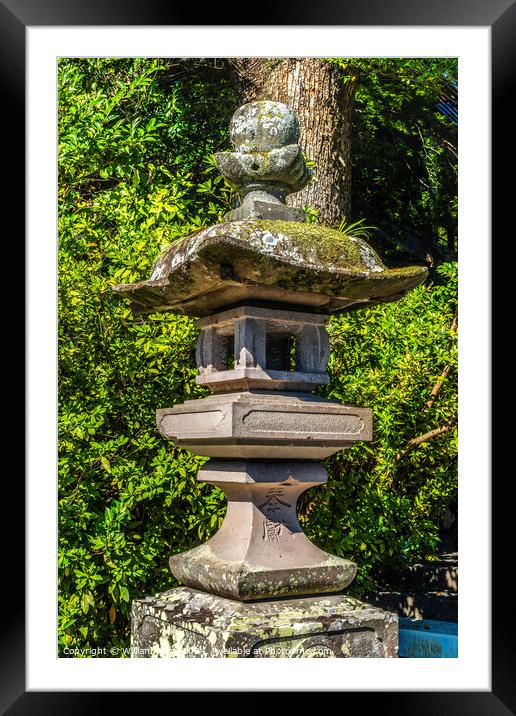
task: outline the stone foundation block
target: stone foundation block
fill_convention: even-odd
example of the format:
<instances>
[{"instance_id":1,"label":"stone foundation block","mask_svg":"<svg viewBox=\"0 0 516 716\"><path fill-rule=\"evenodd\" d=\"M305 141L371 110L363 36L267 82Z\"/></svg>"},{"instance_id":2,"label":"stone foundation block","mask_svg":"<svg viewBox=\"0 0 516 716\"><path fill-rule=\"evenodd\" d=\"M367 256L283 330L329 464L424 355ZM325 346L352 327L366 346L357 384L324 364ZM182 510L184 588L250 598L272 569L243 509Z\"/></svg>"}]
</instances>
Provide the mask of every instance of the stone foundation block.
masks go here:
<instances>
[{"instance_id":1,"label":"stone foundation block","mask_svg":"<svg viewBox=\"0 0 516 716\"><path fill-rule=\"evenodd\" d=\"M157 596L134 601L132 607L132 623L131 646L133 658L223 658L228 657L249 658L397 658L398 632L398 619L396 615L341 594L304 598L294 598L252 603L241 603L188 588L177 588Z\"/></svg>"}]
</instances>

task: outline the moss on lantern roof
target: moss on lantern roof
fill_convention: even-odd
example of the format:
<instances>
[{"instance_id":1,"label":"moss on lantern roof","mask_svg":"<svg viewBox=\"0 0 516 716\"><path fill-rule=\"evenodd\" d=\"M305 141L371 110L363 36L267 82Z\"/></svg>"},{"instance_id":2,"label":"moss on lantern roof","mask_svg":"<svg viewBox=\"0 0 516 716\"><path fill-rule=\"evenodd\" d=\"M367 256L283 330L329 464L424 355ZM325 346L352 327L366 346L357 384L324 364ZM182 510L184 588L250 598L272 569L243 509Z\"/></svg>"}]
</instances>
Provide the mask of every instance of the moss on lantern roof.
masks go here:
<instances>
[{"instance_id":1,"label":"moss on lantern roof","mask_svg":"<svg viewBox=\"0 0 516 716\"><path fill-rule=\"evenodd\" d=\"M340 231L319 225L287 221L269 221L265 220L259 222L259 229L273 233L287 236L293 250L299 253L309 261L314 253L320 265L333 265L337 267L370 270L377 270L385 267L376 253L362 239L349 237Z\"/></svg>"},{"instance_id":2,"label":"moss on lantern roof","mask_svg":"<svg viewBox=\"0 0 516 716\"><path fill-rule=\"evenodd\" d=\"M363 239L350 237L334 229L317 225L286 221L246 220L222 223L200 231L173 244L159 257L148 280L133 284L115 286L114 290L131 298L135 312L172 311L194 316L206 315L225 306L241 302L258 301L299 305L323 312L339 310L355 303L393 300L426 278L427 267L417 266L387 269L376 253Z\"/></svg>"}]
</instances>

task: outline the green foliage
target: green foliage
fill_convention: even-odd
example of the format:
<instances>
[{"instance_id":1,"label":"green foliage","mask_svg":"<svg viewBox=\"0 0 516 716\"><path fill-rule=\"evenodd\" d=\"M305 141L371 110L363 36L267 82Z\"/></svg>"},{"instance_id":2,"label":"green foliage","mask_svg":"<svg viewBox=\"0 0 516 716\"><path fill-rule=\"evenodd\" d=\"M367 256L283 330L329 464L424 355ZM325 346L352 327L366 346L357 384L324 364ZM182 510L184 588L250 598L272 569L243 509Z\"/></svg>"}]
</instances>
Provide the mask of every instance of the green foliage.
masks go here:
<instances>
[{"instance_id":1,"label":"green foliage","mask_svg":"<svg viewBox=\"0 0 516 716\"><path fill-rule=\"evenodd\" d=\"M190 61L153 59L61 60L59 65L59 650L128 646L130 600L175 586L168 568L168 556L204 542L220 526L226 507L221 491L195 481L202 460L160 438L155 426L155 409L207 394L194 384L196 324L183 317L162 314L144 319L134 319L127 305L112 293L111 285L144 278L165 244L220 219L229 208L230 191L216 172L210 154L228 146L227 126L236 102L223 76ZM301 504L300 518L308 535L323 548L356 559L360 566L356 589L365 589L374 566L387 559L394 564L435 554L440 514L456 496L456 435L453 429L403 452L410 440L452 420L456 403L456 335L450 328L456 307L456 266L447 262L439 267L435 281L417 289L400 302L340 315L331 321L331 382L324 393L345 402L374 407L375 441L362 443L328 460L332 475L327 487L312 492ZM447 377L431 408L425 407L433 387L447 365ZM365 216L373 217L375 200L372 196ZM420 206L414 216L423 222L426 210ZM370 230L360 221L353 230Z\"/></svg>"},{"instance_id":2,"label":"green foliage","mask_svg":"<svg viewBox=\"0 0 516 716\"><path fill-rule=\"evenodd\" d=\"M414 560L432 557L439 543L439 527L445 510L457 497L457 437L455 425L457 405L457 335L454 326L457 296L457 266L448 262L437 269L440 284L425 283L398 302L346 313L332 319L329 327L332 349L329 367L331 382L323 393L344 403L373 407L374 437L372 443L359 443L327 460L330 479L325 490L313 491L301 521L306 532L317 544L338 555L352 557L360 566L354 588L358 594L371 587L370 575L379 563L397 567ZM409 441L441 427L450 429L412 447ZM427 407L433 388L445 370L447 375L431 407Z\"/></svg>"},{"instance_id":3,"label":"green foliage","mask_svg":"<svg viewBox=\"0 0 516 716\"><path fill-rule=\"evenodd\" d=\"M193 321L176 316L157 315L145 321L134 319L127 305L114 297L110 287L113 283L133 281L147 274L154 259L168 242L207 223L216 223L227 209L228 191L206 157L227 143L226 134L233 101L228 88L219 82L216 87L200 82L194 72L178 82L160 83L169 66L163 60L61 60L59 68L59 598L60 605L59 642L61 649L93 645L127 645L127 628L131 598L171 585L166 556L204 538L217 527L225 509L218 491L196 486L195 475L202 460L186 452L171 449L155 430L154 410L202 393L194 385L194 346L197 332Z\"/></svg>"},{"instance_id":4,"label":"green foliage","mask_svg":"<svg viewBox=\"0 0 516 716\"><path fill-rule=\"evenodd\" d=\"M371 234L377 227L366 225L364 218L353 222L349 222L345 219L343 219L336 228L346 236L350 238L361 238L367 240L371 239Z\"/></svg>"},{"instance_id":5,"label":"green foliage","mask_svg":"<svg viewBox=\"0 0 516 716\"><path fill-rule=\"evenodd\" d=\"M457 125L438 111L437 104L448 90L447 81L457 80L458 64L455 58L392 59L388 58L331 60L346 70L345 78L357 76L357 85L353 115L352 152L353 173L352 194L353 216L363 217L383 230L380 238L383 249L389 244L392 252L402 254L407 242L406 231L420 239L422 258L427 251L437 261L455 258L457 234Z\"/></svg>"}]
</instances>

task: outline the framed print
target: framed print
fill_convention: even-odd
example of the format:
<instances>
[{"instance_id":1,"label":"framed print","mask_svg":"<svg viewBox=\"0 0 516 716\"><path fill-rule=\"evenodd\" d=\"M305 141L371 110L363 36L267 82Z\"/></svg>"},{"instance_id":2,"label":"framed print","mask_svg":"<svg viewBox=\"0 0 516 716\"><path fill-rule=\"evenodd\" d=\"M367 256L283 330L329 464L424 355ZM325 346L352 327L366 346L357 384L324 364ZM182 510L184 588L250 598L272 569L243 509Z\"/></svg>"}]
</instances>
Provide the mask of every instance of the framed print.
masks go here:
<instances>
[{"instance_id":1,"label":"framed print","mask_svg":"<svg viewBox=\"0 0 516 716\"><path fill-rule=\"evenodd\" d=\"M393 712L493 714L514 713L511 625L502 595L503 566L490 560L490 505L505 502L499 485L490 483L490 276L490 220L507 214L510 187L497 181L490 206L490 90L492 94L493 138L513 136L507 100L515 59L516 5L510 2L422 3L415 6L402 2L335 3L316 9L301 5L261 9L259 22L245 23L237 12L210 6L201 11L202 23L185 7L152 1L121 6L115 2L71 4L57 0L49 6L18 0L0 0L0 41L4 134L10 146L19 148L18 160L9 163L8 207L27 190L26 209L21 205L17 217L26 216L27 254L27 460L26 503L27 565L21 566L21 536L12 537L20 548L7 551L6 585L11 598L2 635L2 710L11 714L79 711L98 707L105 691L343 691L372 699L379 692ZM458 57L459 71L459 302L464 311L459 338L459 500L466 517L459 531L461 586L458 658L446 661L362 659L308 660L232 659L121 659L120 646L98 658L64 658L57 652L56 551L57 529L56 498L56 337L56 234L57 59L61 58L391 57ZM493 519L494 554L507 557L507 522ZM501 168L502 148L493 145L492 166ZM116 480L107 453L101 464L109 479ZM75 515L71 529L87 524L87 517ZM116 599L129 602L122 582ZM86 612L94 607L87 596L80 608ZM112 606L105 619L116 620L118 611ZM11 504L23 505L24 496L18 493ZM94 547L100 555L104 548L99 538ZM21 595L26 573L26 604ZM26 146L26 176L21 149ZM113 519L108 504L105 520ZM14 489L23 492L20 479Z\"/></svg>"}]
</instances>

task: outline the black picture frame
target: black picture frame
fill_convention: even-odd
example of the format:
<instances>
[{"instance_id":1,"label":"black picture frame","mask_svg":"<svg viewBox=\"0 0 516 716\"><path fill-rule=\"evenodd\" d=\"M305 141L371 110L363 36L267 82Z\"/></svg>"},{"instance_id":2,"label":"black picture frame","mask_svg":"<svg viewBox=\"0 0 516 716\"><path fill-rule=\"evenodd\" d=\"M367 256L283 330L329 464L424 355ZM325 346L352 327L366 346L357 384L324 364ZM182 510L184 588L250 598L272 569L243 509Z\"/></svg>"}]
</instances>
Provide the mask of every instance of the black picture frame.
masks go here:
<instances>
[{"instance_id":1,"label":"black picture frame","mask_svg":"<svg viewBox=\"0 0 516 716\"><path fill-rule=\"evenodd\" d=\"M491 27L492 40L492 121L493 126L492 181L493 238L502 235L502 223L514 202L512 182L504 180L504 167L512 167L510 160L514 118L508 108L513 93L516 62L516 3L512 0L350 0L324 0L315 7L306 2L271 5L265 1L260 4L260 22L253 18L248 25L475 26ZM3 195L10 213L16 216L16 261L20 261L21 236L25 211L23 203L25 127L25 40L27 27L49 26L130 25L246 25L242 3L193 7L170 0L87 0L0 0L0 87L4 108L0 115L4 141L15 148L15 160L8 163L8 179ZM498 518L493 524L492 669L492 692L413 692L407 683L407 691L346 693L342 706L349 710L351 696L370 706L375 698L383 713L420 715L433 714L504 715L516 712L514 627L504 578L507 574L508 545L513 541L511 521ZM20 543L22 531L18 528L17 549L4 552L4 591L8 599L2 611L1 648L0 652L1 712L12 714L64 714L111 710L115 699L120 710L120 693L25 691L25 613L21 586L24 582L23 548ZM508 481L495 481L493 485L493 506L497 517L508 500ZM9 500L19 511L24 503L24 483L17 473ZM146 693L131 692L132 708L140 708ZM12 320L13 329L20 323L19 312ZM501 298L495 289L492 300Z\"/></svg>"}]
</instances>

